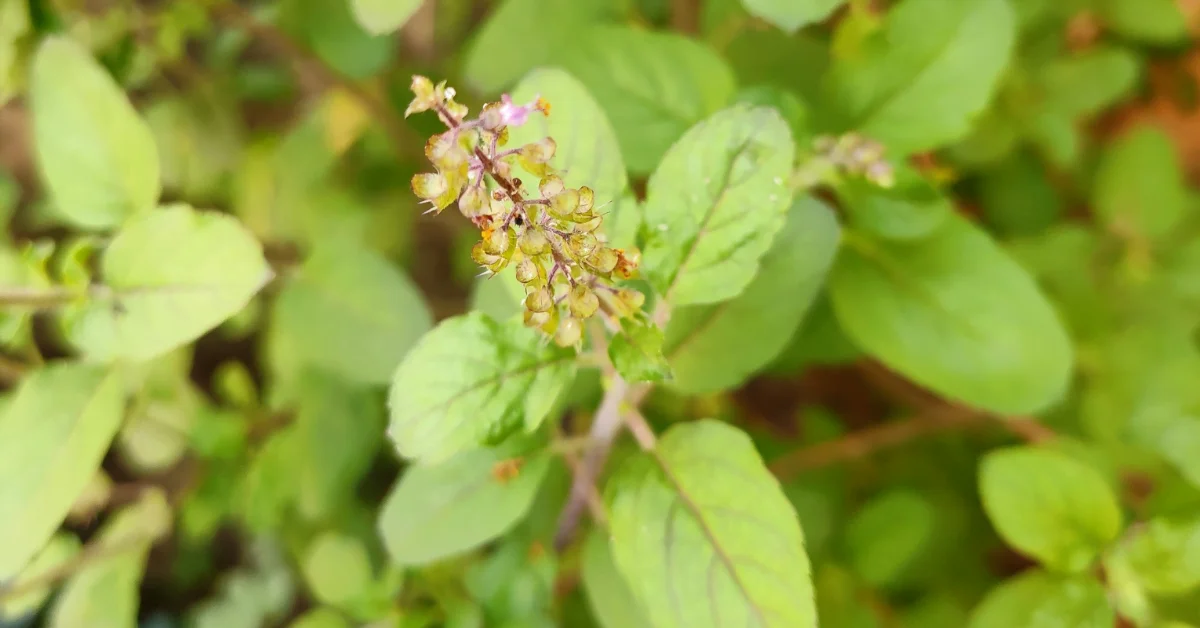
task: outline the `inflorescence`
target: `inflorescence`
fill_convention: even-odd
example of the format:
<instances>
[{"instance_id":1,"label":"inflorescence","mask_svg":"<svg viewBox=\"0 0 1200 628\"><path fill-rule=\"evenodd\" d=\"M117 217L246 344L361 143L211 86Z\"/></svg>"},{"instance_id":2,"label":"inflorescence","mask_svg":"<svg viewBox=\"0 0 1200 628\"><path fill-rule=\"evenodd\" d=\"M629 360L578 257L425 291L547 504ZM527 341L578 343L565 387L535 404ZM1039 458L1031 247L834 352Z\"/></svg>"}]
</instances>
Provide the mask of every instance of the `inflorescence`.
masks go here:
<instances>
[{"instance_id":1,"label":"inflorescence","mask_svg":"<svg viewBox=\"0 0 1200 628\"><path fill-rule=\"evenodd\" d=\"M415 97L404 115L433 110L449 129L429 139L425 153L437 172L417 174L412 179L412 191L437 213L457 202L460 212L481 230L481 240L473 246L472 257L491 277L511 265L525 289L524 323L553 337L558 346L577 346L582 339L583 323L599 311L614 319L639 314L645 298L641 292L617 286L616 281L635 277L639 255L608 246L599 231L604 218L594 205L594 192L590 187L567 188L559 172L549 165L558 147L551 136L516 148L507 148L510 127L522 126L534 114L549 116L550 104L540 96L525 104L515 104L506 93L499 102L485 104L477 118L467 119L468 107L454 101L455 90L422 76L414 76L411 87ZM527 191L513 169L518 167L539 179L536 192Z\"/></svg>"}]
</instances>

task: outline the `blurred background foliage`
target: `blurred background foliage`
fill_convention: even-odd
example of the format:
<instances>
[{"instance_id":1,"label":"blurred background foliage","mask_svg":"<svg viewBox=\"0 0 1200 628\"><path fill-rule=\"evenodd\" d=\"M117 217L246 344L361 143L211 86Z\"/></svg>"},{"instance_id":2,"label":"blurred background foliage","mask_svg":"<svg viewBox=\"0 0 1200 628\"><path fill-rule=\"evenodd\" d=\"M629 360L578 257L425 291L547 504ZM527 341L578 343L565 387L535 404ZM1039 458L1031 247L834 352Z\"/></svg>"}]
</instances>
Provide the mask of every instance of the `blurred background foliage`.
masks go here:
<instances>
[{"instance_id":1,"label":"blurred background foliage","mask_svg":"<svg viewBox=\"0 0 1200 628\"><path fill-rule=\"evenodd\" d=\"M199 340L141 366L117 440L59 532L26 570L27 585L0 587L0 625L108 626L131 607L146 628L265 626L632 627L641 625L597 535L560 558L547 549L571 476L559 455L533 462L511 497L481 498L465 513L388 493L402 469L384 438L384 389L401 355L437 321L472 308L506 315L517 307L499 282L479 282L468 252L478 232L457 215L422 216L407 182L422 166L425 138L439 130L432 116L402 117L413 73L447 80L474 110L541 66L561 67L581 81L611 124L631 179L629 197L643 197L646 176L685 129L733 101L766 103L781 109L800 142L851 112L830 108L823 81L830 66L867 53L889 1L803 2L818 14L764 19L778 2L726 0L344 0L0 0L0 217L9 226L0 247L0 285L15 288L87 282L100 238L44 195L32 146L28 62L43 35L64 32L96 56L147 121L158 149L163 203L182 202L235 215L262 243L276 280L238 314ZM1142 554L1108 566L1105 579L1125 626L1151 614L1159 626L1200 625L1200 533L1182 523L1200 519L1200 359L1196 339L1200 287L1200 4L1190 0L1009 0L1018 18L1012 59L956 59L965 82L974 68L1003 63L1002 83L967 133L950 143L893 131L910 168L938 190L932 199L986 228L1050 296L1074 343L1076 367L1069 397L1043 415L999 421L932 395L880 366L843 333L825 292L770 367L725 392L656 390L644 410L655 425L714 415L749 430L801 516L813 569L822 627L960 628L994 585L1031 568L1034 562L1001 542L978 497L977 470L982 453L999 445L1042 441L1093 468L1118 495L1129 521L1161 520L1166 554L1187 559L1176 579L1137 571L1157 561ZM81 337L25 310L0 313L0 377L10 389L28 366L69 354ZM382 511L430 546L447 526L508 531L501 538L451 560L397 566L376 529ZM584 376L561 404L567 433L600 399L599 378ZM143 542L106 561L80 549L124 530L143 530ZM359 12L391 3L405 25L393 34L372 34ZM1030 623L1015 616L986 626L1093 626L1088 620ZM1024 592L1014 586L995 606L1020 610ZM22 444L0 442L2 454L15 461ZM512 498L533 505L509 517ZM462 462L490 469L494 459Z\"/></svg>"}]
</instances>

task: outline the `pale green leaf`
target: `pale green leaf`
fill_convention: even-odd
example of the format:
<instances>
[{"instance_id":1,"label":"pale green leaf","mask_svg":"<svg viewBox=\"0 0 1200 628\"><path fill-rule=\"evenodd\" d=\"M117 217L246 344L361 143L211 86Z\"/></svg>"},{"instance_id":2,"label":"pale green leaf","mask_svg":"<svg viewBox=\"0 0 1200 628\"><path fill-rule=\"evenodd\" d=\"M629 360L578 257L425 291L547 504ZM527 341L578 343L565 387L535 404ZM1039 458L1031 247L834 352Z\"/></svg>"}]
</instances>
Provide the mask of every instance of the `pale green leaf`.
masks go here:
<instances>
[{"instance_id":1,"label":"pale green leaf","mask_svg":"<svg viewBox=\"0 0 1200 628\"><path fill-rule=\"evenodd\" d=\"M322 62L338 73L352 79L365 79L381 72L395 56L395 42L393 38L368 32L357 21L348 0L282 0L277 3L280 25L295 34Z\"/></svg>"},{"instance_id":2,"label":"pale green leaf","mask_svg":"<svg viewBox=\"0 0 1200 628\"><path fill-rule=\"evenodd\" d=\"M341 613L329 607L319 607L309 611L290 624L288 628L351 628L352 625L345 619Z\"/></svg>"},{"instance_id":3,"label":"pale green leaf","mask_svg":"<svg viewBox=\"0 0 1200 628\"><path fill-rule=\"evenodd\" d=\"M11 588L22 590L32 582L39 581L48 574L60 568L79 553L81 545L76 535L66 532L58 532L49 541L11 583ZM0 604L0 621L17 619L37 611L52 593L52 586L48 586L30 590L26 593L11 597Z\"/></svg>"},{"instance_id":4,"label":"pale green leaf","mask_svg":"<svg viewBox=\"0 0 1200 628\"><path fill-rule=\"evenodd\" d=\"M966 135L975 117L984 110L1012 54L1016 27L1014 14L1006 0L904 0L889 11L884 29L871 37L859 55L838 59L831 71L828 88L834 107L843 112L845 129L854 129L885 144L891 152L902 155L942 146Z\"/></svg>"},{"instance_id":5,"label":"pale green leaf","mask_svg":"<svg viewBox=\"0 0 1200 628\"><path fill-rule=\"evenodd\" d=\"M139 117L122 90L105 70L82 46L62 36L56 35L44 38L34 58L30 80L30 105L33 116L33 137L38 168L57 210L76 226L91 229L116 227L136 213L152 210L158 199L160 191L158 155L151 130Z\"/></svg>"},{"instance_id":6,"label":"pale green leaf","mask_svg":"<svg viewBox=\"0 0 1200 628\"><path fill-rule=\"evenodd\" d=\"M646 203L643 210L646 241L641 266L654 288L674 307L722 302L740 294L758 271L760 262L784 224L793 193L787 186L795 150L788 125L774 109L736 106L717 113L689 130L670 150L649 180Z\"/></svg>"},{"instance_id":7,"label":"pale green leaf","mask_svg":"<svg viewBox=\"0 0 1200 628\"><path fill-rule=\"evenodd\" d=\"M788 33L793 33L803 26L823 20L846 1L844 0L741 0L748 12L769 22Z\"/></svg>"},{"instance_id":8,"label":"pale green leaf","mask_svg":"<svg viewBox=\"0 0 1200 628\"><path fill-rule=\"evenodd\" d=\"M894 167L896 182L891 188L882 188L860 178L846 179L836 190L853 228L884 239L906 240L927 236L941 226L953 211L951 201L914 168L904 163L899 163Z\"/></svg>"},{"instance_id":9,"label":"pale green leaf","mask_svg":"<svg viewBox=\"0 0 1200 628\"><path fill-rule=\"evenodd\" d=\"M981 462L979 474L980 491L985 511L1000 535L1014 548L1038 560L1051 569L1073 572L1084 571L1108 545L1118 537L1122 527L1122 514L1113 490L1096 470L1060 452L1029 447L1014 447L991 452Z\"/></svg>"},{"instance_id":10,"label":"pale green leaf","mask_svg":"<svg viewBox=\"0 0 1200 628\"><path fill-rule=\"evenodd\" d=\"M565 186L577 188L586 185L594 191L595 205L599 211L610 212L614 207L605 205L618 200L627 187L627 178L616 133L605 114L584 85L566 72L557 68L538 68L526 75L512 90L512 100L519 103L529 102L539 95L551 104L552 111L550 116L533 115L525 125L510 128L509 146L515 148L550 137L556 141L556 154L549 164L561 172ZM521 177L529 189L535 189L538 180L535 176ZM608 213L605 220L612 220L612 214Z\"/></svg>"},{"instance_id":11,"label":"pale green leaf","mask_svg":"<svg viewBox=\"0 0 1200 628\"><path fill-rule=\"evenodd\" d=\"M65 518L75 500L88 487L118 429L125 408L121 377L100 368L71 363L53 363L25 375L0 419L0 477L6 478L0 484L0 553L0 581L16 574L50 538Z\"/></svg>"},{"instance_id":12,"label":"pale green leaf","mask_svg":"<svg viewBox=\"0 0 1200 628\"><path fill-rule=\"evenodd\" d=\"M1188 24L1182 10L1182 5L1176 0L1095 0L1094 4L1097 15L1103 24L1117 34L1149 44L1173 44L1188 38Z\"/></svg>"},{"instance_id":13,"label":"pale green leaf","mask_svg":"<svg viewBox=\"0 0 1200 628\"><path fill-rule=\"evenodd\" d=\"M761 269L741 295L718 304L679 308L673 312L666 330L665 351L674 375L671 385L690 394L713 393L736 386L777 357L786 347L807 313L831 266L840 241L840 229L832 210L822 202L804 195L793 204L784 227L763 260Z\"/></svg>"},{"instance_id":14,"label":"pale green leaf","mask_svg":"<svg viewBox=\"0 0 1200 628\"><path fill-rule=\"evenodd\" d=\"M97 537L89 541L88 551L104 552L105 557L91 562L72 575L55 601L48 624L51 628L126 628L136 625L139 606L139 591L150 547L169 528L172 514L165 496L161 491L154 490L147 493L135 504L119 511L108 521Z\"/></svg>"},{"instance_id":15,"label":"pale green leaf","mask_svg":"<svg viewBox=\"0 0 1200 628\"><path fill-rule=\"evenodd\" d=\"M465 48L463 67L464 80L481 92L495 93L507 88L535 67L555 63L566 49L576 44L579 32L592 24L608 22L618 18L629 4L626 0L502 0Z\"/></svg>"},{"instance_id":16,"label":"pale green leaf","mask_svg":"<svg viewBox=\"0 0 1200 628\"><path fill-rule=\"evenodd\" d=\"M538 488L549 467L549 455L541 454L525 460L514 479L496 472L497 466L505 463L506 457L496 450L476 449L463 452L436 465L418 464L408 468L383 504L378 523L383 542L393 561L402 565L424 565L471 550L503 534L522 519L532 504Z\"/></svg>"},{"instance_id":17,"label":"pale green leaf","mask_svg":"<svg viewBox=\"0 0 1200 628\"><path fill-rule=\"evenodd\" d=\"M992 589L972 613L969 628L1087 628L1112 628L1115 620L1113 611L1109 606L1103 587L1092 577L1062 577L1039 571L1032 571L1011 579Z\"/></svg>"},{"instance_id":18,"label":"pale green leaf","mask_svg":"<svg viewBox=\"0 0 1200 628\"><path fill-rule=\"evenodd\" d=\"M369 587L373 576L370 558L366 547L358 539L333 531L327 531L318 535L305 550L301 568L310 591L319 602L337 605L350 601Z\"/></svg>"},{"instance_id":19,"label":"pale green leaf","mask_svg":"<svg viewBox=\"0 0 1200 628\"><path fill-rule=\"evenodd\" d=\"M312 253L280 293L274 307L275 324L281 326L294 346L298 359L337 374L349 381L380 385L388 381L405 354L432 325L432 317L417 287L402 270L375 252L358 244L327 241L315 246Z\"/></svg>"},{"instance_id":20,"label":"pale green leaf","mask_svg":"<svg viewBox=\"0 0 1200 628\"><path fill-rule=\"evenodd\" d=\"M660 382L671 378L671 370L663 353L663 345L664 339L662 330L652 322L644 322L625 319L621 321L621 332L613 336L608 347L608 354L614 368L628 382Z\"/></svg>"},{"instance_id":21,"label":"pale green leaf","mask_svg":"<svg viewBox=\"0 0 1200 628\"><path fill-rule=\"evenodd\" d=\"M775 478L767 470L748 436L727 424L707 419L674 426L659 440L655 451L626 460L606 487L612 552L615 563L646 612L651 625L661 628L706 628L735 623L746 626L792 628L816 628L817 622L809 565L799 520Z\"/></svg>"},{"instance_id":22,"label":"pale green leaf","mask_svg":"<svg viewBox=\"0 0 1200 628\"><path fill-rule=\"evenodd\" d=\"M628 585L617 570L605 535L599 531L593 531L585 542L581 570L582 585L587 596L591 609L601 628L651 628L644 611L640 607Z\"/></svg>"},{"instance_id":23,"label":"pale green leaf","mask_svg":"<svg viewBox=\"0 0 1200 628\"><path fill-rule=\"evenodd\" d=\"M1137 528L1127 539L1123 540L1114 553L1114 559L1122 561L1131 569L1138 583L1145 589L1153 593L1167 595L1178 595L1186 593L1200 586L1200 520L1172 520L1156 518Z\"/></svg>"},{"instance_id":24,"label":"pale green leaf","mask_svg":"<svg viewBox=\"0 0 1200 628\"><path fill-rule=\"evenodd\" d=\"M776 374L788 374L797 372L809 365L838 365L852 362L862 357L862 351L850 340L842 329L834 312L826 291L821 291L802 323L792 336L783 350L768 367L769 372Z\"/></svg>"},{"instance_id":25,"label":"pale green leaf","mask_svg":"<svg viewBox=\"0 0 1200 628\"><path fill-rule=\"evenodd\" d=\"M0 3L0 106L2 106L24 87L25 72L22 42L27 37L30 26L29 4L18 0L7 0Z\"/></svg>"},{"instance_id":26,"label":"pale green leaf","mask_svg":"<svg viewBox=\"0 0 1200 628\"><path fill-rule=\"evenodd\" d=\"M170 205L142 214L121 228L104 253L100 265L104 286L90 291L88 302L69 312L64 321L68 337L93 361L123 360L147 361L195 340L244 308L272 274L263 257L261 245L235 219L220 213L195 210L185 205Z\"/></svg>"},{"instance_id":27,"label":"pale green leaf","mask_svg":"<svg viewBox=\"0 0 1200 628\"><path fill-rule=\"evenodd\" d=\"M939 393L991 411L1008 414L1034 413L1058 401L1066 389L1072 369L1073 352L1069 339L1057 315L1032 278L982 231L960 216L953 215L927 238L908 241L876 241L858 234L847 237L830 279L830 295L840 324L854 342L893 369Z\"/></svg>"},{"instance_id":28,"label":"pale green leaf","mask_svg":"<svg viewBox=\"0 0 1200 628\"><path fill-rule=\"evenodd\" d=\"M349 0L354 15L359 24L368 32L377 35L390 33L402 27L422 5L423 0Z\"/></svg>"},{"instance_id":29,"label":"pale green leaf","mask_svg":"<svg viewBox=\"0 0 1200 628\"><path fill-rule=\"evenodd\" d=\"M517 321L501 324L481 313L475 312L442 321L419 341L396 370L389 393L390 424L387 433L403 457L430 462L442 461L461 451L496 442L522 427L532 432L549 413L558 395L574 378L576 353L547 344L542 336Z\"/></svg>"},{"instance_id":30,"label":"pale green leaf","mask_svg":"<svg viewBox=\"0 0 1200 628\"><path fill-rule=\"evenodd\" d=\"M1139 59L1134 52L1112 45L1098 45L1072 55L1058 58L1037 69L1037 80L1045 91L1046 106L1071 116L1087 115L1096 113L1129 95L1136 86L1140 71Z\"/></svg>"},{"instance_id":31,"label":"pale green leaf","mask_svg":"<svg viewBox=\"0 0 1200 628\"><path fill-rule=\"evenodd\" d=\"M579 32L572 43L555 61L583 83L603 108L616 131L626 166L631 172L642 174L651 172L671 146L692 126L729 104L735 92L735 80L731 69L716 52L704 44L675 33L659 32L620 26L599 26Z\"/></svg>"},{"instance_id":32,"label":"pale green leaf","mask_svg":"<svg viewBox=\"0 0 1200 628\"><path fill-rule=\"evenodd\" d=\"M866 503L846 525L844 532L850 565L863 580L877 588L894 582L931 543L935 529L935 513L933 505L916 492L897 490L881 495Z\"/></svg>"},{"instance_id":33,"label":"pale green leaf","mask_svg":"<svg viewBox=\"0 0 1200 628\"><path fill-rule=\"evenodd\" d=\"M1092 194L1093 205L1097 216L1114 232L1125 237L1140 237L1159 239L1170 233L1184 215L1188 203L1187 190L1181 165L1172 141L1164 132L1152 127L1140 127L1107 145L1097 169Z\"/></svg>"}]
</instances>

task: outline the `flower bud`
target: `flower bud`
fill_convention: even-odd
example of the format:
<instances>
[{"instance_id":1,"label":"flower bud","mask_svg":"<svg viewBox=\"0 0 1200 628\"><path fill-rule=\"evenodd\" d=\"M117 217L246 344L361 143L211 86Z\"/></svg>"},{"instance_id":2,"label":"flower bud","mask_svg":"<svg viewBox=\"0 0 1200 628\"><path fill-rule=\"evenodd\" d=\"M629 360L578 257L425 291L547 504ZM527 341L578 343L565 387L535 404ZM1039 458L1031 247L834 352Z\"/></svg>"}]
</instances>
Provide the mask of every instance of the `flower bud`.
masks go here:
<instances>
[{"instance_id":1,"label":"flower bud","mask_svg":"<svg viewBox=\"0 0 1200 628\"><path fill-rule=\"evenodd\" d=\"M518 240L518 245L524 254L532 257L540 255L546 251L548 247L548 241L541 229L531 225L527 225Z\"/></svg>"},{"instance_id":2,"label":"flower bud","mask_svg":"<svg viewBox=\"0 0 1200 628\"><path fill-rule=\"evenodd\" d=\"M573 189L564 189L550 199L548 210L552 215L558 218L566 218L572 215L579 206L579 200L580 196L578 191Z\"/></svg>"},{"instance_id":3,"label":"flower bud","mask_svg":"<svg viewBox=\"0 0 1200 628\"><path fill-rule=\"evenodd\" d=\"M578 283L571 291L568 298L568 304L573 315L581 319L585 319L589 318L596 312L599 307L599 299L592 289L585 283Z\"/></svg>"},{"instance_id":4,"label":"flower bud","mask_svg":"<svg viewBox=\"0 0 1200 628\"><path fill-rule=\"evenodd\" d=\"M516 277L521 284L526 284L537 278L539 274L536 263L533 259L525 258L518 263L515 270Z\"/></svg>"},{"instance_id":5,"label":"flower bud","mask_svg":"<svg viewBox=\"0 0 1200 628\"><path fill-rule=\"evenodd\" d=\"M548 312L554 305L554 300L550 292L547 288L538 288L529 293L524 302L527 309L533 312Z\"/></svg>"},{"instance_id":6,"label":"flower bud","mask_svg":"<svg viewBox=\"0 0 1200 628\"><path fill-rule=\"evenodd\" d=\"M582 324L578 319L569 317L561 321L555 333L555 341L558 346L565 347L576 345L582 339Z\"/></svg>"},{"instance_id":7,"label":"flower bud","mask_svg":"<svg viewBox=\"0 0 1200 628\"><path fill-rule=\"evenodd\" d=\"M581 259L586 257L594 251L598 245L598 241L595 235L588 233L573 233L568 239L568 249L573 256L577 259Z\"/></svg>"},{"instance_id":8,"label":"flower bud","mask_svg":"<svg viewBox=\"0 0 1200 628\"><path fill-rule=\"evenodd\" d=\"M405 112L406 118L415 113L426 111L434 107L437 103L434 86L432 82L429 78L417 75L413 75L410 88L415 97L408 106Z\"/></svg>"},{"instance_id":9,"label":"flower bud","mask_svg":"<svg viewBox=\"0 0 1200 628\"><path fill-rule=\"evenodd\" d=\"M617 252L610 248L599 248L585 258L584 262L596 273L602 275L607 275L615 269L619 260L619 256Z\"/></svg>"}]
</instances>

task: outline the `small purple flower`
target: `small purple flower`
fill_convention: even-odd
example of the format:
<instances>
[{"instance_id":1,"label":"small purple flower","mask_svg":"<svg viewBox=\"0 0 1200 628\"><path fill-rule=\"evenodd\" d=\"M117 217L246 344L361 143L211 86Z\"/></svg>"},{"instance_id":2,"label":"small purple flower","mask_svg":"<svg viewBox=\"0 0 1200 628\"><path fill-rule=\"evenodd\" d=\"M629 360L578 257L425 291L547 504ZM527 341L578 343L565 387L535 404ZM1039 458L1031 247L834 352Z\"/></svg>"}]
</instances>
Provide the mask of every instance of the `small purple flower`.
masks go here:
<instances>
[{"instance_id":1,"label":"small purple flower","mask_svg":"<svg viewBox=\"0 0 1200 628\"><path fill-rule=\"evenodd\" d=\"M499 109L500 118L503 126L520 126L526 123L530 114L534 111L542 109L539 104L541 102L539 97L535 97L533 101L526 105L516 105L508 94L504 94L501 98L501 105Z\"/></svg>"}]
</instances>

